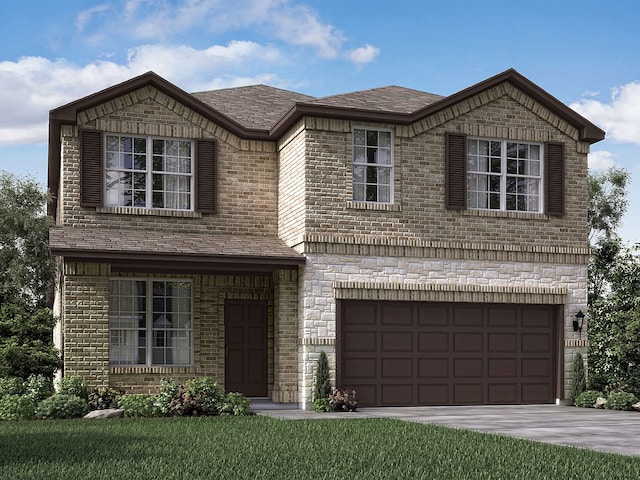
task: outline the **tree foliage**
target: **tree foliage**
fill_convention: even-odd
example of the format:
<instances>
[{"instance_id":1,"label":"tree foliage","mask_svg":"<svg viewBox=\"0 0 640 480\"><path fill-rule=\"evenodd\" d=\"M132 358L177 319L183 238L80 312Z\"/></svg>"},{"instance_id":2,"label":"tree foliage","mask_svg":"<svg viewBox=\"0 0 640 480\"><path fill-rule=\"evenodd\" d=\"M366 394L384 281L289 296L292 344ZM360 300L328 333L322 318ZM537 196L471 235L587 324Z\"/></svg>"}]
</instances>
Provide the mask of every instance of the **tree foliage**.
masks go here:
<instances>
[{"instance_id":1,"label":"tree foliage","mask_svg":"<svg viewBox=\"0 0 640 480\"><path fill-rule=\"evenodd\" d=\"M320 355L317 362L317 367L315 377L313 396L313 400L328 398L332 391L330 380L330 376L328 358L325 352L321 351Z\"/></svg>"},{"instance_id":2,"label":"tree foliage","mask_svg":"<svg viewBox=\"0 0 640 480\"><path fill-rule=\"evenodd\" d=\"M53 285L55 266L48 246L48 228L50 223L45 213L47 194L34 180L20 178L5 172L0 172L0 376L14 376L26 379L31 374L52 375L58 363L57 352L53 347L52 330L55 323L51 310L47 307Z\"/></svg>"}]
</instances>

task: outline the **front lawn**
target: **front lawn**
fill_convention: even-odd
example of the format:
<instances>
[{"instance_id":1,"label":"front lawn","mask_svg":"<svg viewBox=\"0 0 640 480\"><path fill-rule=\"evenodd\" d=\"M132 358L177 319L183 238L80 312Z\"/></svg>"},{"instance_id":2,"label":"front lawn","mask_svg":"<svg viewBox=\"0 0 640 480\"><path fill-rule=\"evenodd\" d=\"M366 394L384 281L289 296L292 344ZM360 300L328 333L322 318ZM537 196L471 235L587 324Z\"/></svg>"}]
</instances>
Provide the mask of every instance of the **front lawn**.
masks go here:
<instances>
[{"instance_id":1,"label":"front lawn","mask_svg":"<svg viewBox=\"0 0 640 480\"><path fill-rule=\"evenodd\" d=\"M527 479L625 479L640 478L640 458L620 456L567 447L560 447L504 437L386 419L350 419L345 413L345 420L285 421L267 417L226 417L36 421L0 422L0 479L130 479L343 479Z\"/></svg>"}]
</instances>

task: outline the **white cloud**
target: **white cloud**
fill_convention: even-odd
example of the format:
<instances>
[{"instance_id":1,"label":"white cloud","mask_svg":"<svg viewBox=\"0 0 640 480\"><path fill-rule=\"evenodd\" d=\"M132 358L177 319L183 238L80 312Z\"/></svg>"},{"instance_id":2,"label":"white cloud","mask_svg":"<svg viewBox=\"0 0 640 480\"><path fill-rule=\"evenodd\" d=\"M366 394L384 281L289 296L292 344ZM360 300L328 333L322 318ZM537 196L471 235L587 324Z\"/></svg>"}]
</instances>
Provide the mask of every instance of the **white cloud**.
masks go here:
<instances>
[{"instance_id":1,"label":"white cloud","mask_svg":"<svg viewBox=\"0 0 640 480\"><path fill-rule=\"evenodd\" d=\"M615 154L611 152L602 150L589 153L588 158L588 166L590 170L605 170L614 166L615 164L614 160Z\"/></svg>"},{"instance_id":2,"label":"white cloud","mask_svg":"<svg viewBox=\"0 0 640 480\"><path fill-rule=\"evenodd\" d=\"M380 51L379 49L367 43L364 47L357 48L347 53L348 58L357 65L361 65L372 62L378 55Z\"/></svg>"},{"instance_id":3,"label":"white cloud","mask_svg":"<svg viewBox=\"0 0 640 480\"><path fill-rule=\"evenodd\" d=\"M604 129L608 138L620 142L626 142L640 144L640 82L632 82L612 90L610 103L605 103L591 99L583 99L571 105L572 108Z\"/></svg>"}]
</instances>

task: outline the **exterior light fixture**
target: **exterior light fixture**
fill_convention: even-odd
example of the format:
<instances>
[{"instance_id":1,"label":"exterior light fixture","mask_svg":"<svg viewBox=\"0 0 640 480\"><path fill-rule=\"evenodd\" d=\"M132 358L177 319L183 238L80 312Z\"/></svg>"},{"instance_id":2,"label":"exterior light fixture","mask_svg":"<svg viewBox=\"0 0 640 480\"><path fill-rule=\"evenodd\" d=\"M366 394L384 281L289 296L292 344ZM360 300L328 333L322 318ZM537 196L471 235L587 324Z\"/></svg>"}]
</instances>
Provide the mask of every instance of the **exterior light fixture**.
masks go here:
<instances>
[{"instance_id":1,"label":"exterior light fixture","mask_svg":"<svg viewBox=\"0 0 640 480\"><path fill-rule=\"evenodd\" d=\"M574 332L578 331L581 337L581 335L585 315L580 309L579 312L575 314L575 320L573 320L573 328Z\"/></svg>"}]
</instances>

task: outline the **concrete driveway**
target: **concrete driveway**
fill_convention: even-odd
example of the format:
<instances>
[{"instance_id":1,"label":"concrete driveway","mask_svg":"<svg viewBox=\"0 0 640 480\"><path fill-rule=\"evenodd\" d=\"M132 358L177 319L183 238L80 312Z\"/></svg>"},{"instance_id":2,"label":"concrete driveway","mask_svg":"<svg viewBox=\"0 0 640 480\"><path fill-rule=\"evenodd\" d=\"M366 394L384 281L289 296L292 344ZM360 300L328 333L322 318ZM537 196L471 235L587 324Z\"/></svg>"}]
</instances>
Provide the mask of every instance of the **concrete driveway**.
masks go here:
<instances>
[{"instance_id":1,"label":"concrete driveway","mask_svg":"<svg viewBox=\"0 0 640 480\"><path fill-rule=\"evenodd\" d=\"M388 418L467 429L481 432L505 435L549 443L587 448L611 453L640 456L640 413L590 409L552 405L526 405L524 406L459 406L363 408L354 413L331 413L325 414L293 409L283 410L270 408L264 409L257 408L258 413L289 419L368 418Z\"/></svg>"}]
</instances>

